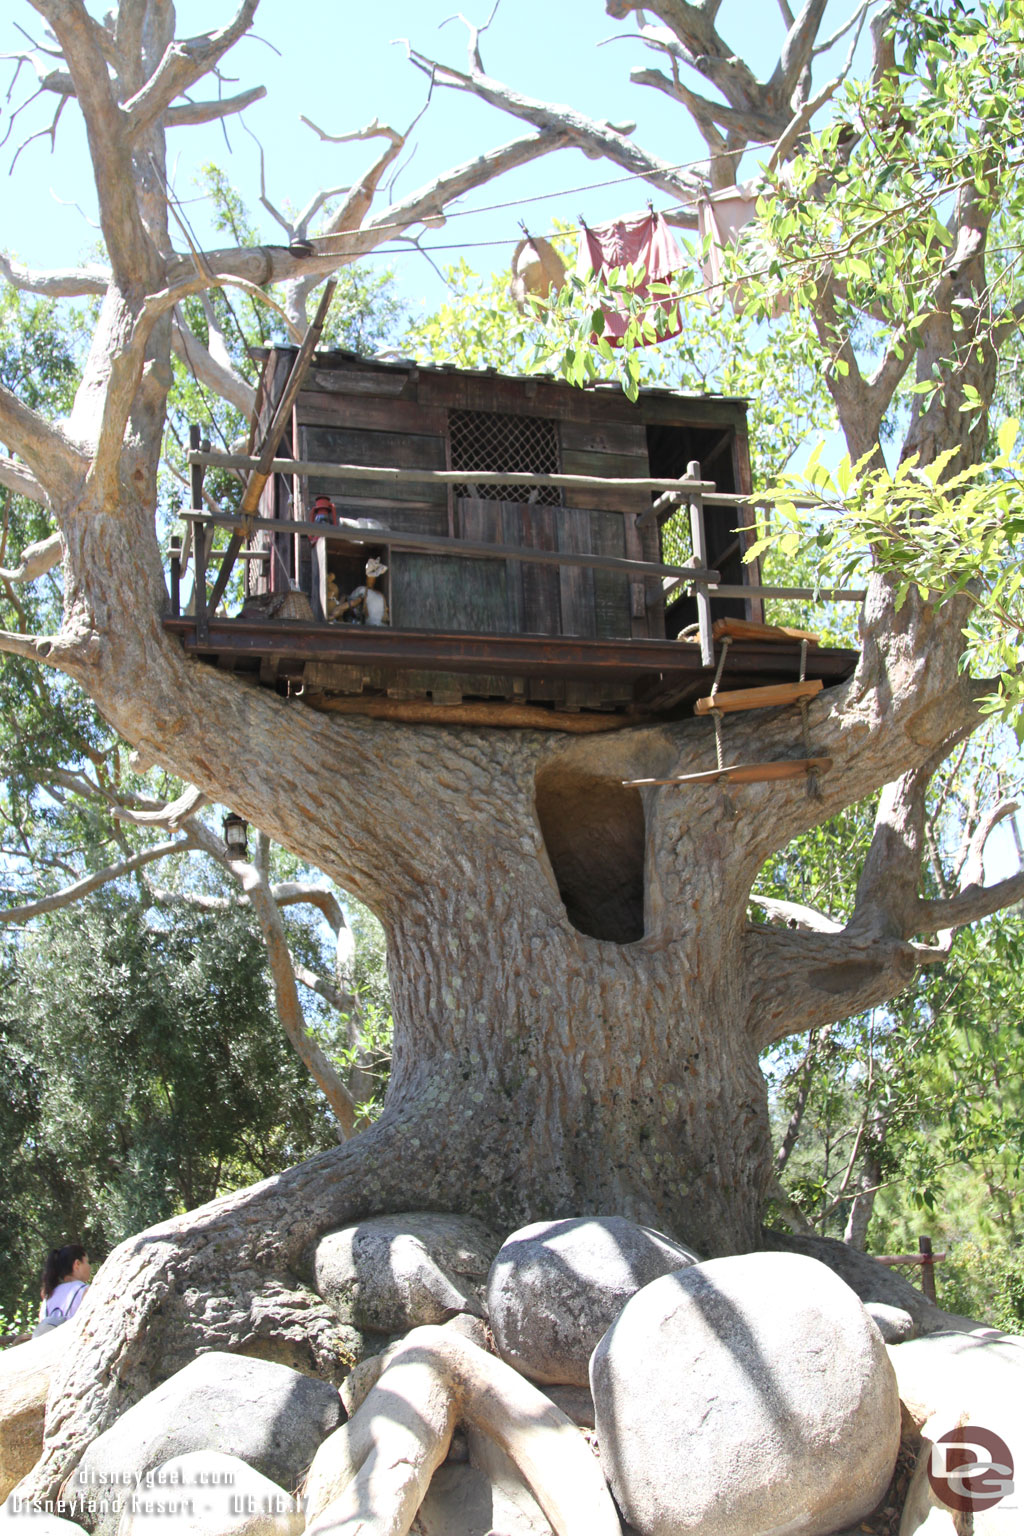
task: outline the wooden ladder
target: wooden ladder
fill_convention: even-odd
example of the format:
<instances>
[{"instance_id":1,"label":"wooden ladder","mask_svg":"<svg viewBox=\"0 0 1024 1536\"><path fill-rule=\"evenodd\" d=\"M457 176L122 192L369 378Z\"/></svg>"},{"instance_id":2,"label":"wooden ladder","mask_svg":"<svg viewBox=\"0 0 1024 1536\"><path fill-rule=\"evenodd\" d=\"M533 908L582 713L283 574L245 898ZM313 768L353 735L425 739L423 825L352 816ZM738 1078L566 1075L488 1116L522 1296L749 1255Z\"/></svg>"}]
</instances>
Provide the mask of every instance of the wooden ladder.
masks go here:
<instances>
[{"instance_id":1,"label":"wooden ladder","mask_svg":"<svg viewBox=\"0 0 1024 1536\"><path fill-rule=\"evenodd\" d=\"M725 634L711 695L696 700L695 711L696 716L712 716L715 725L718 765L715 769L664 778L637 779L623 782L626 787L643 787L722 783L743 784L779 782L812 775L815 790L817 777L829 771L833 765L831 758L807 756L803 758L770 762L726 765L722 763L720 719L722 714L798 704L803 715L805 749L809 745L806 724L806 702L823 690L821 679L806 680L803 676L808 646L813 637L803 636L801 643L801 676L798 682L767 685L724 692L718 690L728 648L733 637ZM760 638L791 642L793 636L778 630L774 636L764 633L768 626L759 626L763 630Z\"/></svg>"}]
</instances>

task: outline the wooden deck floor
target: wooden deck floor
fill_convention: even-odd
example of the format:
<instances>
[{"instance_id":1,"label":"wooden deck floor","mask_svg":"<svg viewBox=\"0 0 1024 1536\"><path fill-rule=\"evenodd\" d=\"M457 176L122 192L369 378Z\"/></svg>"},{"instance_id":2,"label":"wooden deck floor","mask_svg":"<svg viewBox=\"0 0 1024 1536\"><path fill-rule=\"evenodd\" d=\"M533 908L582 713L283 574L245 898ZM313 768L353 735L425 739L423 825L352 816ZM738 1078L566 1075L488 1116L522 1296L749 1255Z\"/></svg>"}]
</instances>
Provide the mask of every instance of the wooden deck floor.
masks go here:
<instances>
[{"instance_id":1,"label":"wooden deck floor","mask_svg":"<svg viewBox=\"0 0 1024 1536\"><path fill-rule=\"evenodd\" d=\"M443 633L349 625L223 618L210 620L206 637L199 639L194 617L165 619L165 630L180 637L187 651L225 668L257 672L269 660L278 679L300 682L306 663L317 662L407 672L442 672L464 676L471 694L473 677L501 675L600 683L612 680L631 684L635 705L646 711L674 708L709 692L715 669L702 666L698 645L672 640L631 639L609 640L537 635ZM800 644L733 641L727 656L721 684L732 689L797 680L800 663ZM859 655L855 650L810 647L807 658L807 677L820 678L827 688L851 676Z\"/></svg>"}]
</instances>

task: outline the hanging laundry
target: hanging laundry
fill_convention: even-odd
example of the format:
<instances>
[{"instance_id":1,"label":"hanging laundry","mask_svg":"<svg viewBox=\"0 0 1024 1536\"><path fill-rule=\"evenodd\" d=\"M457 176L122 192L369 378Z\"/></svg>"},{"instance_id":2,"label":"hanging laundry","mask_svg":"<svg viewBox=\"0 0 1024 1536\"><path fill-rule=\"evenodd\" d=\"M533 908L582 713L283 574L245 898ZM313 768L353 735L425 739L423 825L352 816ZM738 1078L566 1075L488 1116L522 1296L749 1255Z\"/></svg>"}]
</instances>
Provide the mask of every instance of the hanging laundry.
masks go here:
<instances>
[{"instance_id":1,"label":"hanging laundry","mask_svg":"<svg viewBox=\"0 0 1024 1536\"><path fill-rule=\"evenodd\" d=\"M724 277L727 247L735 247L743 230L755 217L759 189L756 181L749 182L706 194L697 200L698 231L702 242L710 238L707 256L703 265L705 291L711 308L716 311L722 308L727 298L737 313L742 314L745 307L742 281L725 284ZM773 304L772 317L776 318L789 309L789 295L779 294Z\"/></svg>"},{"instance_id":2,"label":"hanging laundry","mask_svg":"<svg viewBox=\"0 0 1024 1536\"><path fill-rule=\"evenodd\" d=\"M633 214L593 228L584 226L581 235L576 271L579 276L606 276L616 268L644 265L644 279L633 290L640 298L649 294L649 284L666 282L685 265L685 258L662 215L650 210L646 213ZM657 339L662 340L681 333L682 325L677 301L668 296L655 299L643 317L654 322L658 307L671 316L670 327ZM628 310L606 310L604 336L613 345L621 345L630 319Z\"/></svg>"},{"instance_id":3,"label":"hanging laundry","mask_svg":"<svg viewBox=\"0 0 1024 1536\"><path fill-rule=\"evenodd\" d=\"M520 312L525 312L529 297L548 298L550 294L558 292L564 284L567 270L560 256L550 241L543 237L527 235L516 247L512 260L512 276L509 293Z\"/></svg>"}]
</instances>

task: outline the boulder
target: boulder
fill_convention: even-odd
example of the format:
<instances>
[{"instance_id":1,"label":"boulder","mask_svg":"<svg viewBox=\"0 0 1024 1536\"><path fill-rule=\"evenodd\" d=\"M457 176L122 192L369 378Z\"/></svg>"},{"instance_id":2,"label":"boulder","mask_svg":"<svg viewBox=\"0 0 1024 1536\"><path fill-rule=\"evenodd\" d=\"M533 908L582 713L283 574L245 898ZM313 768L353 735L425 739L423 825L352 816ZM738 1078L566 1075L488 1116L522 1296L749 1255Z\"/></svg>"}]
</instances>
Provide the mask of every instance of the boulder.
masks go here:
<instances>
[{"instance_id":1,"label":"boulder","mask_svg":"<svg viewBox=\"0 0 1024 1536\"><path fill-rule=\"evenodd\" d=\"M123 1502L137 1481L168 1460L195 1451L218 1451L241 1459L286 1491L292 1491L322 1442L339 1424L343 1413L337 1388L279 1364L218 1351L201 1355L129 1409L89 1446L76 1472L69 1481L65 1497L81 1501L75 1518L99 1536L115 1536Z\"/></svg>"},{"instance_id":2,"label":"boulder","mask_svg":"<svg viewBox=\"0 0 1024 1536\"><path fill-rule=\"evenodd\" d=\"M602 1464L622 1513L643 1536L677 1536L699 1530L701 1536L823 1536L854 1524L871 1511L888 1486L900 1443L900 1407L895 1377L879 1333L848 1286L822 1265L798 1255L758 1253L701 1263L652 1282L629 1301L593 1353L591 1375Z\"/></svg>"},{"instance_id":3,"label":"boulder","mask_svg":"<svg viewBox=\"0 0 1024 1536\"><path fill-rule=\"evenodd\" d=\"M238 1458L215 1451L196 1451L172 1458L148 1474L138 1488L132 1489L120 1518L118 1536L184 1536L299 1536L305 1523L301 1502Z\"/></svg>"},{"instance_id":4,"label":"boulder","mask_svg":"<svg viewBox=\"0 0 1024 1536\"><path fill-rule=\"evenodd\" d=\"M76 1326L72 1321L39 1337L0 1352L0 1505L22 1478L32 1469L41 1454L46 1400L53 1366L63 1357L67 1347L67 1335L63 1332Z\"/></svg>"},{"instance_id":5,"label":"boulder","mask_svg":"<svg viewBox=\"0 0 1024 1536\"><path fill-rule=\"evenodd\" d=\"M904 1509L899 1536L915 1536L920 1531L939 1531L952 1524L950 1511L929 1482L928 1467L934 1444L966 1424L992 1432L1004 1442L1013 1461L1018 1488L988 1508L972 1511L973 1531L980 1536L1024 1536L1024 1465L1024 1338L980 1329L975 1335L952 1331L934 1334L889 1349L906 1413L922 1433L921 1450Z\"/></svg>"},{"instance_id":6,"label":"boulder","mask_svg":"<svg viewBox=\"0 0 1024 1536\"><path fill-rule=\"evenodd\" d=\"M916 1336L917 1330L913 1317L903 1308L895 1307L879 1302L868 1301L864 1304L866 1310L879 1330L885 1343L892 1344L904 1342Z\"/></svg>"},{"instance_id":7,"label":"boulder","mask_svg":"<svg viewBox=\"0 0 1024 1536\"><path fill-rule=\"evenodd\" d=\"M497 1234L475 1218L428 1212L375 1217L330 1233L318 1242L313 1255L314 1286L342 1322L376 1333L402 1333L420 1325L441 1324L459 1312L482 1316L484 1287L490 1263L500 1244Z\"/></svg>"},{"instance_id":8,"label":"boulder","mask_svg":"<svg viewBox=\"0 0 1024 1536\"><path fill-rule=\"evenodd\" d=\"M535 1223L513 1233L502 1246L493 1263L487 1285L488 1312L498 1352L509 1364L537 1383L588 1386L588 1362L593 1349L629 1299L651 1281L699 1261L694 1253L663 1235L619 1217L584 1217Z\"/></svg>"}]
</instances>

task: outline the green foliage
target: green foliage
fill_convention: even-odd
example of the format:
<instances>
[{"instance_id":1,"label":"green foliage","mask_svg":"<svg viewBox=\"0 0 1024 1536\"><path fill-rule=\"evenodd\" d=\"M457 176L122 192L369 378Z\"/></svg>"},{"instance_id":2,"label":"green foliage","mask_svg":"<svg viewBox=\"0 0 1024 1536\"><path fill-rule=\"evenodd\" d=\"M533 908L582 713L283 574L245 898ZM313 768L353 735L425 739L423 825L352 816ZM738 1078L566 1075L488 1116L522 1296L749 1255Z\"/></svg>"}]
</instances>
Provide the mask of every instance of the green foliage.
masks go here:
<instances>
[{"instance_id":1,"label":"green foliage","mask_svg":"<svg viewBox=\"0 0 1024 1536\"><path fill-rule=\"evenodd\" d=\"M168 1216L294 1164L337 1140L332 1117L277 1024L260 941L249 920L235 909L211 915L182 911L169 923L124 892L110 890L54 917L4 952L4 985L0 1013L0 1055L7 1092L0 1108L0 1245L6 1255L0 1304L7 1312L33 1297L44 1252L61 1240L82 1240L96 1259L124 1237Z\"/></svg>"},{"instance_id":2,"label":"green foliage","mask_svg":"<svg viewBox=\"0 0 1024 1536\"><path fill-rule=\"evenodd\" d=\"M748 559L771 547L787 558L801 548L812 560L815 579L822 583L863 583L872 565L893 578L899 607L915 587L926 601L940 605L960 597L966 605L962 666L974 675L995 680L981 707L1024 733L1024 681L1018 665L1024 622L1024 450L1019 445L1019 423L1011 417L999 427L996 458L949 473L956 451L951 449L924 466L913 456L902 461L893 472L845 457L833 471L824 467L820 443L800 475L785 475L769 498L774 505L773 526L748 552ZM814 522L808 529L808 502Z\"/></svg>"}]
</instances>

